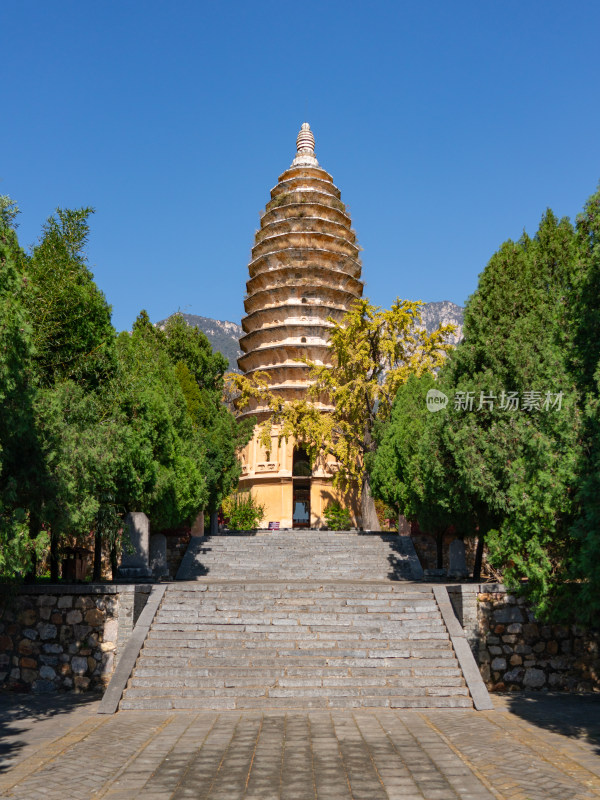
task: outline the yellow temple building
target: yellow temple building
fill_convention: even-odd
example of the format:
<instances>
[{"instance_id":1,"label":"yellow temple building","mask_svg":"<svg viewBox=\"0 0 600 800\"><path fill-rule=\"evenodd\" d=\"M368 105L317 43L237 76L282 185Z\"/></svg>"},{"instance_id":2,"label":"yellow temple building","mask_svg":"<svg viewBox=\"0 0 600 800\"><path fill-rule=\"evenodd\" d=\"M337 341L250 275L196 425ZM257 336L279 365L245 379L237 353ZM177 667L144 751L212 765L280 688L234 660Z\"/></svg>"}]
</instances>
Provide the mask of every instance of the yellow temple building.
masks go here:
<instances>
[{"instance_id":1,"label":"yellow temple building","mask_svg":"<svg viewBox=\"0 0 600 800\"><path fill-rule=\"evenodd\" d=\"M306 358L318 364L330 364L328 337L332 323L328 319L340 320L354 300L363 296L359 250L349 216L331 176L319 166L315 153L315 139L308 123L303 123L297 138L297 153L290 167L281 175L262 216L248 267L249 273L240 347L243 354L238 361L239 368L247 377L258 371L268 374L272 391L289 400L304 397L309 383L309 368L297 359ZM240 490L250 490L258 502L266 507L262 526L275 521L282 528L318 528L326 525L323 513L330 501L340 499L332 485L336 462L323 460L311 466L304 450L292 439L279 441L275 430L269 449L261 445L256 434L241 454L242 466ZM268 414L268 410L254 404L243 412L256 416L259 424ZM361 522L350 508L356 524ZM320 404L324 414L329 408Z\"/></svg>"}]
</instances>

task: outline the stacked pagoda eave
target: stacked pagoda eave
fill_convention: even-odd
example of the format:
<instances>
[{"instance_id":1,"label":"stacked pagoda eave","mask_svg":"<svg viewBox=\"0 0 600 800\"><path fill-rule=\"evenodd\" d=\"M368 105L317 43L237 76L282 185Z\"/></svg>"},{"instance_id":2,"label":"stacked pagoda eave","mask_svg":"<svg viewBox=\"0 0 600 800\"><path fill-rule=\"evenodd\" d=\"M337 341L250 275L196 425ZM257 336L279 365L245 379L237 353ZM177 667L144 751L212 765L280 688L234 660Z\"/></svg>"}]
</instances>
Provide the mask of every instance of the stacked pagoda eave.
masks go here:
<instances>
[{"instance_id":1,"label":"stacked pagoda eave","mask_svg":"<svg viewBox=\"0 0 600 800\"><path fill-rule=\"evenodd\" d=\"M297 139L297 152L291 167L281 174L263 214L252 251L244 307L247 314L242 321L243 335L239 341L243 355L237 360L241 370L247 377L257 372L266 373L272 390L286 400L303 399L310 384L308 367L300 359L306 359L319 364L330 364L329 333L334 321L340 321L354 301L362 296L361 264L355 232L338 188L334 185L332 176L319 166L314 150L314 138L308 123L304 123ZM243 469L240 489L251 489L260 503L267 504L268 521L279 521L282 527L291 527L293 522L294 474L295 442L273 442L270 451L262 447L256 436L242 453ZM333 466L324 464L309 477L315 489L310 491L310 524L318 527L323 525L324 493L331 499ZM244 412L264 419L267 411L251 405ZM317 402L325 413L329 407Z\"/></svg>"}]
</instances>

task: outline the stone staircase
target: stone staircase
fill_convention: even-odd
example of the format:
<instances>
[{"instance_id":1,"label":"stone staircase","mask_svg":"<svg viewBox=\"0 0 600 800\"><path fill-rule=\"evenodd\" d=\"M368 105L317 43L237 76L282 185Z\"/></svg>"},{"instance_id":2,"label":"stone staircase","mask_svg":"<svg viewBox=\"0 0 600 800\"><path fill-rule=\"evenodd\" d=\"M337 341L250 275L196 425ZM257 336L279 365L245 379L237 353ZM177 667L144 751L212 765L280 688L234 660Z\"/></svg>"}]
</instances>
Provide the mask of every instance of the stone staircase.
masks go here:
<instances>
[{"instance_id":1,"label":"stone staircase","mask_svg":"<svg viewBox=\"0 0 600 800\"><path fill-rule=\"evenodd\" d=\"M192 538L177 575L178 580L216 579L237 580L253 579L336 580L351 581L371 579L378 580L414 579L418 561L410 538L389 534L349 532L329 532L309 530L282 530L262 533L225 533L210 537Z\"/></svg>"},{"instance_id":2,"label":"stone staircase","mask_svg":"<svg viewBox=\"0 0 600 800\"><path fill-rule=\"evenodd\" d=\"M143 645L120 704L120 709L292 709L376 707L409 708L472 707L472 701L431 586L409 581L416 557L409 538L394 535L300 531L280 531L260 535L229 534L193 539L178 574L187 580L169 585Z\"/></svg>"}]
</instances>

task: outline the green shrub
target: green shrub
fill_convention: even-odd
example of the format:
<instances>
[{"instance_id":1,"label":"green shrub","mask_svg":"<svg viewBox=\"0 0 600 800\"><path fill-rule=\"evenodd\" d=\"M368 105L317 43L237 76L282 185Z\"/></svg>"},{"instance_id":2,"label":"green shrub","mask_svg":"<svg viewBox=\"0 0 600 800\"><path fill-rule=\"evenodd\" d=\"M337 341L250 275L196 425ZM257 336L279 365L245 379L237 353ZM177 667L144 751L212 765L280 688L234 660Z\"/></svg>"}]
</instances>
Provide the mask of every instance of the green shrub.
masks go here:
<instances>
[{"instance_id":1,"label":"green shrub","mask_svg":"<svg viewBox=\"0 0 600 800\"><path fill-rule=\"evenodd\" d=\"M345 508L343 508L339 502L334 501L329 503L324 512L324 514L328 527L332 530L348 530L353 525L349 511Z\"/></svg>"},{"instance_id":2,"label":"green shrub","mask_svg":"<svg viewBox=\"0 0 600 800\"><path fill-rule=\"evenodd\" d=\"M265 511L265 507L257 503L250 491L244 492L235 492L228 496L223 502L222 507L223 513L226 523L231 530L250 530L256 528L264 516Z\"/></svg>"}]
</instances>

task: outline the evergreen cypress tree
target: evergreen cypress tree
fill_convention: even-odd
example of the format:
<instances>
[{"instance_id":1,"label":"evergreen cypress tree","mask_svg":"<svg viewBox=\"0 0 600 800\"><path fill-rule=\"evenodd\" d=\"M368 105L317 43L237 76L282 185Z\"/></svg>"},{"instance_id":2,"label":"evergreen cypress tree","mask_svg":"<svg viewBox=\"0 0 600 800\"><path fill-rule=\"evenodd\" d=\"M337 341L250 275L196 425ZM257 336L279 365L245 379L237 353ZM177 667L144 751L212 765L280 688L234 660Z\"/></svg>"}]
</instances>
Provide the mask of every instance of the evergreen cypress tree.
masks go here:
<instances>
[{"instance_id":1,"label":"evergreen cypress tree","mask_svg":"<svg viewBox=\"0 0 600 800\"><path fill-rule=\"evenodd\" d=\"M574 339L570 318L569 293L578 272L574 229L567 219L559 220L548 210L534 239L524 235L518 243L507 241L493 257L480 277L478 289L466 305L464 339L440 375L440 388L455 398L472 397L472 411L459 402L451 404L440 434L453 459L461 489L474 512L480 537L487 539L491 562L503 568L507 581L514 583L526 576L531 596L541 613L549 611L559 579L567 575L574 542L570 530L576 510L572 494L578 478L578 459L581 424L577 387L570 368ZM518 398L519 408L510 409L511 397Z\"/></svg>"},{"instance_id":2,"label":"evergreen cypress tree","mask_svg":"<svg viewBox=\"0 0 600 800\"><path fill-rule=\"evenodd\" d=\"M24 303L28 280L25 270L25 255L19 246L15 228L15 220L18 210L8 197L0 197L0 405L2 409L0 416L0 573L5 577L12 577L24 570L29 560L30 545L35 546L38 537L30 541L27 529L27 510L31 502L36 473L40 466L36 439L33 406L35 398L32 333Z\"/></svg>"},{"instance_id":3,"label":"evergreen cypress tree","mask_svg":"<svg viewBox=\"0 0 600 800\"><path fill-rule=\"evenodd\" d=\"M583 212L577 219L577 255L580 268L579 279L573 286L573 306L571 322L574 329L576 345L573 360L573 369L580 388L583 419L582 446L580 450L580 467L581 481L576 495L579 502L579 514L571 530L579 546L573 563L572 574L574 581L572 585L581 621L596 624L600 610L600 316L600 189L587 202Z\"/></svg>"}]
</instances>

